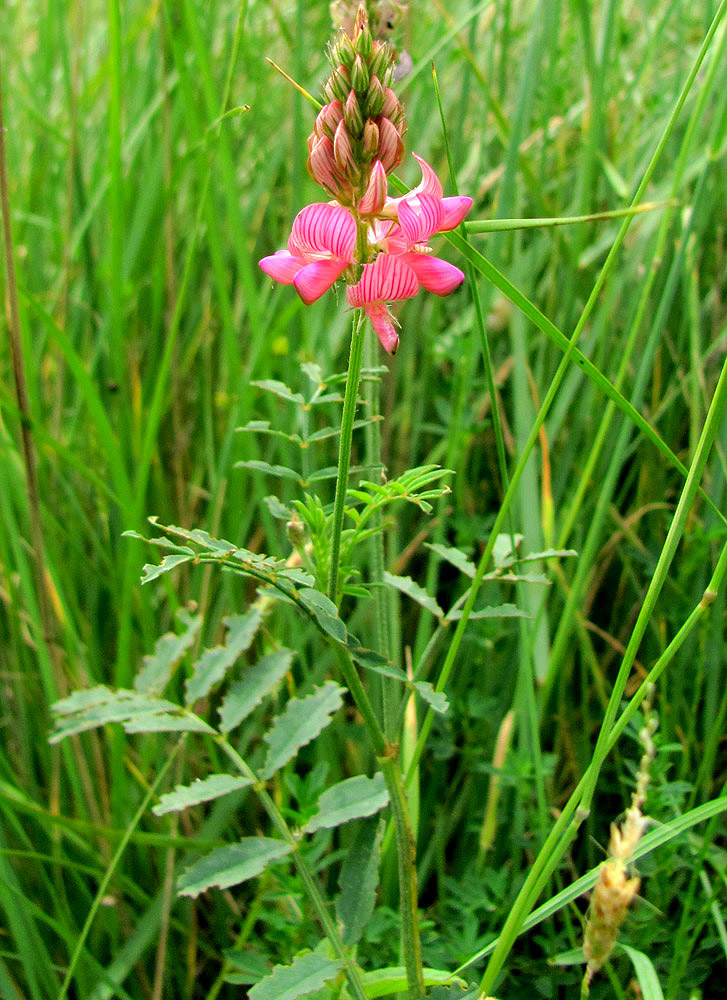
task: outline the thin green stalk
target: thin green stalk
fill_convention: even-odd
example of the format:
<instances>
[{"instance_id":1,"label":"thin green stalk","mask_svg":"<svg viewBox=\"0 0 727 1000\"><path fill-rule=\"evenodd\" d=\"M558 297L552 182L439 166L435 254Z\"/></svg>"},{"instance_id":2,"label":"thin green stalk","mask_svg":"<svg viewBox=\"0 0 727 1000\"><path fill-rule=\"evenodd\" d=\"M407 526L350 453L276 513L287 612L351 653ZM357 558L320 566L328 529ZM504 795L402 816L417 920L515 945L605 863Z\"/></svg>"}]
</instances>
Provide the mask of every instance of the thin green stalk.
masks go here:
<instances>
[{"instance_id":1,"label":"thin green stalk","mask_svg":"<svg viewBox=\"0 0 727 1000\"><path fill-rule=\"evenodd\" d=\"M328 587L328 597L336 604L338 597L338 578L340 558L340 545L349 472L351 447L362 361L365 328L363 310L357 310L354 316L348 370L345 392L341 428L338 469L334 507Z\"/></svg>"},{"instance_id":2,"label":"thin green stalk","mask_svg":"<svg viewBox=\"0 0 727 1000\"><path fill-rule=\"evenodd\" d=\"M418 923L418 893L416 859L416 842L412 828L398 754L378 758L387 785L397 838L397 852L403 952L406 971L409 1000L420 1000L424 995L421 947Z\"/></svg>"},{"instance_id":3,"label":"thin green stalk","mask_svg":"<svg viewBox=\"0 0 727 1000\"><path fill-rule=\"evenodd\" d=\"M382 515L378 509L372 516L372 527L376 529L369 546L370 576L375 598L375 648L396 663L397 658L392 647L392 609L389 590L384 586L383 577L385 566L385 540L382 528ZM380 416L380 380L373 376L365 384L365 394L369 409L365 431L366 449L366 464L371 470L372 477L376 481L384 475L382 458ZM383 725L387 738L394 739L396 734L395 723L397 701L396 696L396 681L381 677L381 693ZM367 368L372 369L375 365L378 340L370 336L365 345Z\"/></svg>"}]
</instances>

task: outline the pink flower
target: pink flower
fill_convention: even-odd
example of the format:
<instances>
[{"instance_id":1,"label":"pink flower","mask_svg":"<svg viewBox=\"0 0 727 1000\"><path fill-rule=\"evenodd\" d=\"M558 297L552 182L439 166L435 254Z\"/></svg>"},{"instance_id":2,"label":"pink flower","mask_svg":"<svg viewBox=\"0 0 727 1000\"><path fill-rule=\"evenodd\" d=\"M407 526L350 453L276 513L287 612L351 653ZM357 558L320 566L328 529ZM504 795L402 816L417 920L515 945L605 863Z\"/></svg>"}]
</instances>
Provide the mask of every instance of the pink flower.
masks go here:
<instances>
[{"instance_id":1,"label":"pink flower","mask_svg":"<svg viewBox=\"0 0 727 1000\"><path fill-rule=\"evenodd\" d=\"M387 199L386 208L397 212L405 201L415 212L419 211L421 196L426 195L436 200L440 205L440 212L436 229L431 232L445 232L454 229L463 220L473 203L471 198L461 196L443 197L443 188L433 168L422 158L416 154L412 154L419 164L422 171L422 182L415 188L402 197L395 199Z\"/></svg>"},{"instance_id":2,"label":"pink flower","mask_svg":"<svg viewBox=\"0 0 727 1000\"><path fill-rule=\"evenodd\" d=\"M314 302L328 290L352 262L356 243L356 222L349 211L340 206L326 203L314 203L307 206L296 216L288 242L288 249L278 251L273 255L263 258L259 263L264 272L283 284L293 284L304 303L308 305Z\"/></svg>"},{"instance_id":3,"label":"pink flower","mask_svg":"<svg viewBox=\"0 0 727 1000\"><path fill-rule=\"evenodd\" d=\"M399 338L387 309L386 302L415 297L419 288L419 282L413 270L404 263L400 257L381 252L373 263L364 266L360 280L356 285L346 287L346 297L350 306L363 308L383 346L386 351L394 355L398 347Z\"/></svg>"}]
</instances>

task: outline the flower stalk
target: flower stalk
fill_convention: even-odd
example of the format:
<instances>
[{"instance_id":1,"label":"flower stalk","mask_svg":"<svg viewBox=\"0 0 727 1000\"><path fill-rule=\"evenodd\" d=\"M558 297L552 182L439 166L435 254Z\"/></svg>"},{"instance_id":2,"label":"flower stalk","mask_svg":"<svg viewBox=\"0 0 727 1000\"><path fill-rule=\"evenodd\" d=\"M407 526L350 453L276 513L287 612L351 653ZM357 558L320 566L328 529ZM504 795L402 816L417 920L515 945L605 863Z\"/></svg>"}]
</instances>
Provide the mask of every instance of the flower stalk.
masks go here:
<instances>
[{"instance_id":1,"label":"flower stalk","mask_svg":"<svg viewBox=\"0 0 727 1000\"><path fill-rule=\"evenodd\" d=\"M328 582L328 597L334 604L338 604L338 583L340 560L340 547L349 471L352 439L362 362L365 329L362 310L357 310L354 317L340 435L339 457L334 507Z\"/></svg>"}]
</instances>

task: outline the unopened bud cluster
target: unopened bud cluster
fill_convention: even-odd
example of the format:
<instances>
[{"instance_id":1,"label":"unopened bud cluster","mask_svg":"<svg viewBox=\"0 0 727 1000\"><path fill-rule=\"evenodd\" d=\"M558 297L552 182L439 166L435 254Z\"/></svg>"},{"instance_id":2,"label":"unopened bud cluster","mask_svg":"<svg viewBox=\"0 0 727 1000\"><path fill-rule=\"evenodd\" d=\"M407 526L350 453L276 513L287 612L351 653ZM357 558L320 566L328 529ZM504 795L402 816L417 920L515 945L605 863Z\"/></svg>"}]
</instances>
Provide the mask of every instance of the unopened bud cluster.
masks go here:
<instances>
[{"instance_id":1,"label":"unopened bud cluster","mask_svg":"<svg viewBox=\"0 0 727 1000\"><path fill-rule=\"evenodd\" d=\"M362 4L356 16L352 36L342 30L328 52L333 71L322 89L328 102L320 112L308 141L309 152L308 167L312 177L342 204L356 208L359 214L375 214L381 210L386 193L385 177L400 164L404 150L403 139L406 129L404 109L391 88L396 58L394 50L385 42L375 41L371 33L365 8Z\"/></svg>"}]
</instances>

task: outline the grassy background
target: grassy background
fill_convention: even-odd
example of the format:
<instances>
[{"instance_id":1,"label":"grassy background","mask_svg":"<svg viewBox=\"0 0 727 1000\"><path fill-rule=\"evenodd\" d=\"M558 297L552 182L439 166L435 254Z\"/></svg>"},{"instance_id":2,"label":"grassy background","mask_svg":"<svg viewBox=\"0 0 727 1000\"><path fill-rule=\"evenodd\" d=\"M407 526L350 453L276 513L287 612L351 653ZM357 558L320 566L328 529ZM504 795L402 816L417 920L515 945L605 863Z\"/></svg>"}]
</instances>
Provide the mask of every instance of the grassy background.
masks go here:
<instances>
[{"instance_id":1,"label":"grassy background","mask_svg":"<svg viewBox=\"0 0 727 1000\"><path fill-rule=\"evenodd\" d=\"M0 31L8 168L29 408L37 460L44 588L36 586L27 489L7 336L3 336L0 443L0 992L5 997L55 998L97 889L126 830L132 834L89 930L69 996L236 996L241 987L222 986L220 953L235 942L279 962L318 938L298 883L281 876L192 902L173 900L173 872L194 849L255 828L256 808L240 798L178 820L133 816L170 746L166 738L128 739L113 730L49 748L49 704L69 690L98 682L126 686L179 605L195 601L206 612L205 641L215 641L222 617L245 599L232 584L200 570L141 591L138 580L146 552L120 532L145 529L145 516L208 530L266 552L288 552L284 535L262 498L299 496L294 486L233 466L257 457L309 471L336 461L331 440L309 457L287 441L234 432L252 418L297 431L307 415L252 386L254 379L277 378L298 390L309 385L300 363L315 362L327 375L345 366L349 318L330 296L309 308L259 273L256 259L284 245L293 213L321 195L304 170L312 108L264 61L267 54L317 96L330 26L327 3L110 3L7 3ZM573 364L561 385L511 509L509 527L523 535L525 551L568 545L580 554L549 569L554 585L490 595L524 605L534 618L519 625L469 628L448 688L452 713L435 728L421 772L420 861L426 961L451 969L496 935L551 819L588 763L608 692L656 564L684 480ZM470 219L581 215L629 203L715 12L717 3L430 3L413 2L399 38L415 63L401 87L410 118L407 146L448 175L430 62L436 63L459 190L476 198ZM581 348L689 466L724 357L727 217L725 34L721 31L669 139L646 197L670 204L635 220L580 340ZM419 579L448 607L464 585L423 546L433 540L478 555L503 493L470 283L448 300L422 295L401 309L402 347L382 380L384 450L390 474L431 461L453 469L452 492L430 518L406 510L389 533L391 567ZM670 844L641 863L645 899L631 917L626 938L651 955L668 997L713 992L726 965L722 913L726 900L724 831L717 825ZM723 592L664 676L655 701L661 724L650 813L660 823L722 793L725 779L725 601ZM611 222L469 238L569 337L619 228ZM498 292L478 278L509 463L519 456L562 354ZM724 523L699 501L638 653L637 674L652 666L703 593L725 534ZM564 911L517 946L501 996L566 995L580 975L546 960L580 941L579 908ZM607 764L591 815L552 891L599 863L610 825L627 803L639 746L625 739ZM343 721L312 749L302 775L276 789L290 815L311 808L327 767L329 781L367 765L358 727ZM487 853L477 847L497 734L508 710L516 712L513 744L502 773L497 838ZM361 956L372 963L396 962L390 878ZM724 510L727 430L723 425L703 478L704 491ZM404 600L399 624L417 662L432 629ZM303 635L293 685L304 688L327 671ZM206 750L189 745L174 764L176 780L207 772ZM321 877L334 892L340 840L316 843ZM621 996L631 973L619 958L597 989ZM411 185L419 180L410 157L399 173ZM254 750L263 721L258 717L245 738Z\"/></svg>"}]
</instances>

